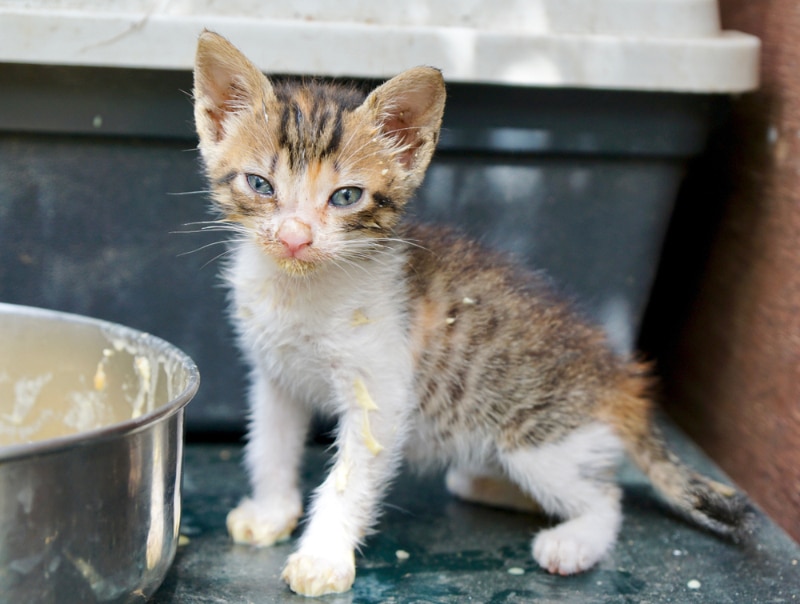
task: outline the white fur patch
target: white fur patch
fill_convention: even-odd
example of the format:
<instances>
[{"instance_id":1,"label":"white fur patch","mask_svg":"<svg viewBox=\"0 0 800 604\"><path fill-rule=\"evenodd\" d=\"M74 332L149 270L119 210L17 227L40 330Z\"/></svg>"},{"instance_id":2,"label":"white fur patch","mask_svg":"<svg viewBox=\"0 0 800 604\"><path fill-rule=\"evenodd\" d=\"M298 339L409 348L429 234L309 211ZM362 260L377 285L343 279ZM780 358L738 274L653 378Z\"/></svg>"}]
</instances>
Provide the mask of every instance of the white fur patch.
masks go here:
<instances>
[{"instance_id":1,"label":"white fur patch","mask_svg":"<svg viewBox=\"0 0 800 604\"><path fill-rule=\"evenodd\" d=\"M620 496L618 487L610 482L621 448L620 442L608 426L597 423L578 430L561 441L536 448L528 448L501 454L501 460L511 478L543 506L545 511L568 520L538 534L533 543L533 556L540 565L551 573L570 574L583 571L595 565L614 545L621 522Z\"/></svg>"},{"instance_id":2,"label":"white fur patch","mask_svg":"<svg viewBox=\"0 0 800 604\"><path fill-rule=\"evenodd\" d=\"M413 405L412 393L413 371L406 326L406 296L403 267L405 259L401 250L366 268L353 264L324 266L298 279L285 274L251 242L239 246L227 276L233 287L241 340L255 370L251 404L252 420L247 458L256 506L246 503L231 514L231 535L255 542L269 540L274 532L272 506L296 493L297 472L310 408L334 415L339 419L336 457L330 474L314 494L307 525L296 552L289 560L282 576L294 591L310 596L349 589L355 575L354 550L374 525L381 496L397 469Z\"/></svg>"}]
</instances>

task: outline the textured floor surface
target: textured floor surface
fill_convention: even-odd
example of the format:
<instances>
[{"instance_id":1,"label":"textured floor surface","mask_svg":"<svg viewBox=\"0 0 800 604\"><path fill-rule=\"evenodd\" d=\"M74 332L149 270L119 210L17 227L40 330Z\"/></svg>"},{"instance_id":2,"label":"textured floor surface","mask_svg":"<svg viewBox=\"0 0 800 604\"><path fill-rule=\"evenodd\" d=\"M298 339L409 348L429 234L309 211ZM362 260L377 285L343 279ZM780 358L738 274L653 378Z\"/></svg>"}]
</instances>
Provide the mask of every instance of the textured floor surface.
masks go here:
<instances>
[{"instance_id":1,"label":"textured floor surface","mask_svg":"<svg viewBox=\"0 0 800 604\"><path fill-rule=\"evenodd\" d=\"M695 529L666 510L639 473L626 465L621 470L626 515L619 542L611 555L595 569L576 577L549 576L532 561L529 551L530 536L549 521L543 518L481 507L456 501L446 493L440 476L418 477L405 472L393 489L377 535L371 537L357 561L357 580L351 593L324 597L321 601L332 603L430 603L473 602L494 604L528 602L550 603L626 602L647 603L800 603L800 547L769 521L761 516L751 543L738 547ZM226 535L225 514L247 490L239 445L190 445L186 448L182 540L172 569L152 601L157 604L309 602L289 591L279 578L282 566L293 547L294 540L272 548L258 549L233 544ZM670 430L670 442L692 466L719 477L717 469L679 433ZM327 457L322 447L310 448L305 480L308 487L319 482Z\"/></svg>"}]
</instances>

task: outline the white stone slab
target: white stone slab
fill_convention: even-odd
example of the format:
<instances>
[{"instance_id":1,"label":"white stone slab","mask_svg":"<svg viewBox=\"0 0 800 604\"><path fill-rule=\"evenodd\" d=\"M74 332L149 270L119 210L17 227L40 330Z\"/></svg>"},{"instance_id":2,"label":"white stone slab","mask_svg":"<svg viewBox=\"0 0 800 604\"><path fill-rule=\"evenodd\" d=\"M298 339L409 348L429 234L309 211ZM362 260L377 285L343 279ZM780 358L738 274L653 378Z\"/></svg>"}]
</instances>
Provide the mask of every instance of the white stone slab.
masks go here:
<instances>
[{"instance_id":1,"label":"white stone slab","mask_svg":"<svg viewBox=\"0 0 800 604\"><path fill-rule=\"evenodd\" d=\"M720 31L715 0L427 0L384 1L344 0L328 3L305 0L130 0L110 2L101 0L0 0L0 62L168 69L191 69L196 37L206 27L227 36L266 72L275 73L385 78L413 65L426 64L440 67L449 81L514 85L692 92L736 93L754 89L758 83L759 39L742 33Z\"/></svg>"}]
</instances>

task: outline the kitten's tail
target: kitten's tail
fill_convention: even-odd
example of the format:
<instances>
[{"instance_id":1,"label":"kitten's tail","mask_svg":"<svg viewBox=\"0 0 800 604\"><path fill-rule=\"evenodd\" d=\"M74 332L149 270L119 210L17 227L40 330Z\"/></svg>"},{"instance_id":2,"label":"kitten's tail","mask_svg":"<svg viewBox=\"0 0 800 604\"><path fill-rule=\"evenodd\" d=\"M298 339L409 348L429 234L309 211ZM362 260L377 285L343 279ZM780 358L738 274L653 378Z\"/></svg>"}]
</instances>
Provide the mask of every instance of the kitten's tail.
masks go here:
<instances>
[{"instance_id":1,"label":"kitten's tail","mask_svg":"<svg viewBox=\"0 0 800 604\"><path fill-rule=\"evenodd\" d=\"M752 531L753 511L746 497L735 489L695 472L683 464L673 452L669 450L660 431L653 422L652 393L653 380L646 364L632 362L613 396L614 402L605 408L622 439L629 454L635 463L645 474L656 489L674 509L704 528L737 541L742 541Z\"/></svg>"}]
</instances>

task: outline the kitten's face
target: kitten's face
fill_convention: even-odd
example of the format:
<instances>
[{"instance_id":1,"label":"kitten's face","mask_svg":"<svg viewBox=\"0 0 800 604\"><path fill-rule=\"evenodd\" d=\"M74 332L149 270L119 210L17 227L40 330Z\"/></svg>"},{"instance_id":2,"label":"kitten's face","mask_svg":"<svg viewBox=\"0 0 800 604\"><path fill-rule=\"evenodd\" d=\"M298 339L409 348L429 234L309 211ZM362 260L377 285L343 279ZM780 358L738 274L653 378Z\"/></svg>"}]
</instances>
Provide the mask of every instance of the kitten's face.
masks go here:
<instances>
[{"instance_id":1,"label":"kitten's face","mask_svg":"<svg viewBox=\"0 0 800 604\"><path fill-rule=\"evenodd\" d=\"M237 223L245 236L254 239L277 264L289 272L302 274L330 262L350 261L368 253L383 238L390 237L408 199L420 183L435 146L444 103L444 88L439 71L422 67L403 73L374 91L367 98L349 89L316 83L272 85L246 58L220 36L206 32L200 37L195 74L195 113L201 149L217 205L228 220Z\"/></svg>"},{"instance_id":2,"label":"kitten's face","mask_svg":"<svg viewBox=\"0 0 800 604\"><path fill-rule=\"evenodd\" d=\"M376 128L356 110L364 99L354 93L318 86L304 88L284 86L275 88L276 96L268 105L243 112L227 143L220 182L215 183L216 200L228 218L241 224L278 263L288 270L302 272L326 261L357 253L377 238L390 236L407 196L401 167L390 147L377 136Z\"/></svg>"}]
</instances>

